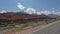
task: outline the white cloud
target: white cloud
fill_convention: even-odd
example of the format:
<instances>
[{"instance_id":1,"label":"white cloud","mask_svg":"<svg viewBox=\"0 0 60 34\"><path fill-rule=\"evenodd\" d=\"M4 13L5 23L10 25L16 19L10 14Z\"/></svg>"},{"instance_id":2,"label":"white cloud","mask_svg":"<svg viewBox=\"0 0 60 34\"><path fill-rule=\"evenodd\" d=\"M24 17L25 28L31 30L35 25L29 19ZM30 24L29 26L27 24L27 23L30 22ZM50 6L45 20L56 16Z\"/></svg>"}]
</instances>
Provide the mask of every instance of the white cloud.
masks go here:
<instances>
[{"instance_id":1,"label":"white cloud","mask_svg":"<svg viewBox=\"0 0 60 34\"><path fill-rule=\"evenodd\" d=\"M44 11L39 11L39 12L34 9L35 8L28 7L24 12L28 13L29 14L35 14L39 15L44 14L46 15L51 14L55 14L59 15L60 13L60 12L55 12L54 9L56 8L53 8L49 9L53 11L46 10ZM18 3L17 7L21 10L25 9L27 7L24 6L20 3Z\"/></svg>"},{"instance_id":2,"label":"white cloud","mask_svg":"<svg viewBox=\"0 0 60 34\"><path fill-rule=\"evenodd\" d=\"M38 15L45 14L46 15L53 14L60 15L60 11L55 12L53 9L53 11L45 10L46 11L37 12Z\"/></svg>"},{"instance_id":3,"label":"white cloud","mask_svg":"<svg viewBox=\"0 0 60 34\"><path fill-rule=\"evenodd\" d=\"M25 7L20 3L18 3L17 7L21 10L25 9Z\"/></svg>"},{"instance_id":4,"label":"white cloud","mask_svg":"<svg viewBox=\"0 0 60 34\"><path fill-rule=\"evenodd\" d=\"M15 12L17 11L6 10L8 11L5 10L1 10L0 13L4 13L11 12Z\"/></svg>"},{"instance_id":5,"label":"white cloud","mask_svg":"<svg viewBox=\"0 0 60 34\"><path fill-rule=\"evenodd\" d=\"M27 8L25 11L26 13L31 14L36 14L36 10L33 8Z\"/></svg>"},{"instance_id":6,"label":"white cloud","mask_svg":"<svg viewBox=\"0 0 60 34\"><path fill-rule=\"evenodd\" d=\"M53 13L48 10L42 11L37 12L39 11L37 11L33 8L27 8L25 11L26 13L31 14L35 14L39 15L43 14L47 15Z\"/></svg>"},{"instance_id":7,"label":"white cloud","mask_svg":"<svg viewBox=\"0 0 60 34\"><path fill-rule=\"evenodd\" d=\"M46 15L51 14L51 12L47 10L46 9L43 13Z\"/></svg>"},{"instance_id":8,"label":"white cloud","mask_svg":"<svg viewBox=\"0 0 60 34\"><path fill-rule=\"evenodd\" d=\"M46 15L51 14L55 14L55 11L53 10L51 11L47 10L41 11L37 11L33 8L27 8L25 11L26 13L31 14L35 14L39 15L44 14ZM54 9L53 7L52 9Z\"/></svg>"},{"instance_id":9,"label":"white cloud","mask_svg":"<svg viewBox=\"0 0 60 34\"><path fill-rule=\"evenodd\" d=\"M8 11L3 10L1 11L0 12L1 13L6 13Z\"/></svg>"},{"instance_id":10,"label":"white cloud","mask_svg":"<svg viewBox=\"0 0 60 34\"><path fill-rule=\"evenodd\" d=\"M51 12L47 10L43 11L37 12L38 15L45 14L46 15L51 14Z\"/></svg>"},{"instance_id":11,"label":"white cloud","mask_svg":"<svg viewBox=\"0 0 60 34\"><path fill-rule=\"evenodd\" d=\"M51 12L47 10L39 12L37 12L34 8L28 7L24 12L28 13L29 14L38 14L39 15L43 13L43 14L47 15L51 13ZM25 6L24 6L20 3L19 2L17 6L20 10L25 9ZM54 9L53 7L52 9Z\"/></svg>"}]
</instances>

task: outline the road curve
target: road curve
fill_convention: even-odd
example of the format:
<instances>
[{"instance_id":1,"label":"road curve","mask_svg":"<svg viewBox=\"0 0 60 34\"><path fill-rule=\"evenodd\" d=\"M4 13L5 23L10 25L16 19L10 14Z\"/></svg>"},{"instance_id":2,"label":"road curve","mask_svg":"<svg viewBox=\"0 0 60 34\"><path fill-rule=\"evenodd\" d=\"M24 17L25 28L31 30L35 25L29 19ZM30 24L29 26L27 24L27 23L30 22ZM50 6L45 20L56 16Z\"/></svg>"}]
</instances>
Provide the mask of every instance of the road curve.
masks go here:
<instances>
[{"instance_id":1,"label":"road curve","mask_svg":"<svg viewBox=\"0 0 60 34\"><path fill-rule=\"evenodd\" d=\"M60 34L60 20L59 22L53 23L53 24L48 26L44 28L39 30L32 33L30 34Z\"/></svg>"}]
</instances>

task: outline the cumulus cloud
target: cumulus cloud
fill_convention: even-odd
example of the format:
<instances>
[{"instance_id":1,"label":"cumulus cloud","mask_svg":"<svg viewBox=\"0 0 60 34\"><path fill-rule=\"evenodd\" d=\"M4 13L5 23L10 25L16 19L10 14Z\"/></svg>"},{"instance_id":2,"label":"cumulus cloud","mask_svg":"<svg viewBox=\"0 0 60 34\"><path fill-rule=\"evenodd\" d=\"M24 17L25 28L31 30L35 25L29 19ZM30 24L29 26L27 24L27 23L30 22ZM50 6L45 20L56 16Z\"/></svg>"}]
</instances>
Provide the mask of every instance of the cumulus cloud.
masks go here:
<instances>
[{"instance_id":1,"label":"cumulus cloud","mask_svg":"<svg viewBox=\"0 0 60 34\"><path fill-rule=\"evenodd\" d=\"M25 11L26 13L31 14L37 14L38 15L45 14L46 15L51 14L53 13L48 10L42 11L36 11L36 9L32 8L27 8Z\"/></svg>"},{"instance_id":2,"label":"cumulus cloud","mask_svg":"<svg viewBox=\"0 0 60 34\"><path fill-rule=\"evenodd\" d=\"M36 9L32 8L27 8L25 11L26 13L31 14L35 14L39 15L43 14L47 15L52 14L57 14L59 12L56 13L54 10L54 8L52 8L52 11L47 10L41 11L36 11Z\"/></svg>"},{"instance_id":3,"label":"cumulus cloud","mask_svg":"<svg viewBox=\"0 0 60 34\"><path fill-rule=\"evenodd\" d=\"M36 11L36 9L29 7L26 9L27 8L20 3L19 2L17 6L20 10L27 9L23 12L30 14L35 14L39 15L44 14L46 15L51 14L58 14L56 15L60 14L60 12L55 12L54 9L56 8L51 8L50 10L52 11L47 10L43 11ZM6 12L7 11L4 11L0 13Z\"/></svg>"},{"instance_id":4,"label":"cumulus cloud","mask_svg":"<svg viewBox=\"0 0 60 34\"><path fill-rule=\"evenodd\" d=\"M38 15L45 14L46 15L53 14L60 15L60 11L55 12L55 10L52 11L46 10L44 11L37 12Z\"/></svg>"},{"instance_id":5,"label":"cumulus cloud","mask_svg":"<svg viewBox=\"0 0 60 34\"><path fill-rule=\"evenodd\" d=\"M52 14L58 14L56 13L55 12L55 11L43 10L45 11L36 11L36 9L32 8L27 8L25 11L26 13L31 14L35 14L39 15L43 14L47 15Z\"/></svg>"},{"instance_id":6,"label":"cumulus cloud","mask_svg":"<svg viewBox=\"0 0 60 34\"><path fill-rule=\"evenodd\" d=\"M51 14L51 12L47 10L41 12L46 15Z\"/></svg>"},{"instance_id":7,"label":"cumulus cloud","mask_svg":"<svg viewBox=\"0 0 60 34\"><path fill-rule=\"evenodd\" d=\"M17 7L21 10L25 9L25 7L20 3L18 3Z\"/></svg>"},{"instance_id":8,"label":"cumulus cloud","mask_svg":"<svg viewBox=\"0 0 60 34\"><path fill-rule=\"evenodd\" d=\"M15 12L17 11L6 10L1 10L0 13L4 13L11 12Z\"/></svg>"},{"instance_id":9,"label":"cumulus cloud","mask_svg":"<svg viewBox=\"0 0 60 34\"><path fill-rule=\"evenodd\" d=\"M36 10L33 8L27 8L25 11L26 13L31 14L36 14Z\"/></svg>"},{"instance_id":10,"label":"cumulus cloud","mask_svg":"<svg viewBox=\"0 0 60 34\"><path fill-rule=\"evenodd\" d=\"M51 14L51 12L47 10L43 11L37 12L38 15L45 14L46 15Z\"/></svg>"},{"instance_id":11,"label":"cumulus cloud","mask_svg":"<svg viewBox=\"0 0 60 34\"><path fill-rule=\"evenodd\" d=\"M6 13L8 11L3 10L1 11L0 12L1 13Z\"/></svg>"}]
</instances>

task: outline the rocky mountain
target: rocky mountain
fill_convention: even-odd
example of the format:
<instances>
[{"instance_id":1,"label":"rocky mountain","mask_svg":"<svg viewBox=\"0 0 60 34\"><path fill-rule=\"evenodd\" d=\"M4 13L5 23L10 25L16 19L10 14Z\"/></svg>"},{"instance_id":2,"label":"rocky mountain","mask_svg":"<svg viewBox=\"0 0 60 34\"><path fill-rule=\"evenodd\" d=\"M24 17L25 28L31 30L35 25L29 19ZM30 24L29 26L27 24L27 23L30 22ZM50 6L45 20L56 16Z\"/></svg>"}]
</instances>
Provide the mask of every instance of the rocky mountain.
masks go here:
<instances>
[{"instance_id":1,"label":"rocky mountain","mask_svg":"<svg viewBox=\"0 0 60 34\"><path fill-rule=\"evenodd\" d=\"M0 21L15 21L20 20L24 20L31 19L29 20L36 19L34 20L39 19L50 18L50 17L43 14L39 15L32 14L28 14L19 12L16 13L12 12L9 12L5 13L0 13Z\"/></svg>"}]
</instances>

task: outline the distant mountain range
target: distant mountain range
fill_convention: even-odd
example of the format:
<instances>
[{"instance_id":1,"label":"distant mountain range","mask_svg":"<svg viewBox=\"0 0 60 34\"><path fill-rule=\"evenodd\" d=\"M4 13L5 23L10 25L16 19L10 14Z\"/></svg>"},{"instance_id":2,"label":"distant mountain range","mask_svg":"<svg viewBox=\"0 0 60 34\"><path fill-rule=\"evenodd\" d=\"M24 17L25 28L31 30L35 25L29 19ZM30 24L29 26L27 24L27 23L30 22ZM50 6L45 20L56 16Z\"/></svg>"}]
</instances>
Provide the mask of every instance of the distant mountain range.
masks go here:
<instances>
[{"instance_id":1,"label":"distant mountain range","mask_svg":"<svg viewBox=\"0 0 60 34\"><path fill-rule=\"evenodd\" d=\"M6 13L0 13L0 21L12 21L21 20L34 19L40 19L44 18L42 19L47 18L52 18L53 16L53 18L58 16L53 14L45 15L43 14L39 15L33 14L29 14L18 12L16 13L12 12L8 12Z\"/></svg>"}]
</instances>

